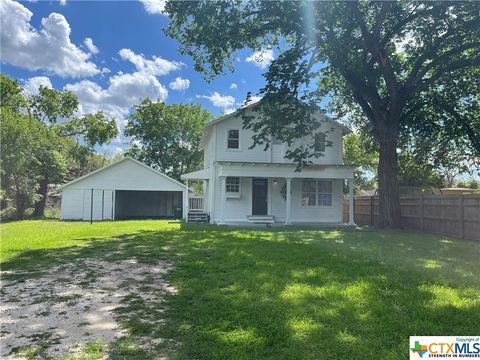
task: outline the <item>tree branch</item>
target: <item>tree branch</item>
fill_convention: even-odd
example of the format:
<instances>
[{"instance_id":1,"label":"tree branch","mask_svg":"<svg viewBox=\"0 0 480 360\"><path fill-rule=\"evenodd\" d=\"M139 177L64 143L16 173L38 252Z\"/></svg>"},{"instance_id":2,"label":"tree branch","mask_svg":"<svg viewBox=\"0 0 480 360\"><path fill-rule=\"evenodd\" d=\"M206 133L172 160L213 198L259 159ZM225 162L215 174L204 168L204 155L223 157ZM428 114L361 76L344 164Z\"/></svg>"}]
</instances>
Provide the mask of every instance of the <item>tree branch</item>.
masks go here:
<instances>
[{"instance_id":1,"label":"tree branch","mask_svg":"<svg viewBox=\"0 0 480 360\"><path fill-rule=\"evenodd\" d=\"M382 40L380 40L380 45L383 47L396 35L403 29L404 29L405 25L419 17L426 15L432 12L433 8L426 9L423 11L414 12L419 8L420 3L415 6L415 7L410 15L400 21L394 26L392 28L389 32L387 32Z\"/></svg>"},{"instance_id":2,"label":"tree branch","mask_svg":"<svg viewBox=\"0 0 480 360\"><path fill-rule=\"evenodd\" d=\"M429 86L436 81L443 75L447 72L449 72L469 67L474 66L480 66L480 56L479 58L467 59L463 59L447 64L448 65L437 70L430 78L426 79L422 82L415 86L412 86L412 93L421 92Z\"/></svg>"},{"instance_id":3,"label":"tree branch","mask_svg":"<svg viewBox=\"0 0 480 360\"><path fill-rule=\"evenodd\" d=\"M424 75L430 70L437 66L439 66L448 63L448 62L452 56L459 54L466 50L475 48L480 46L480 42L475 42L468 44L463 44L463 45L450 50L435 58L429 63L424 66L423 69L419 70L416 76L411 80L411 84L415 84L415 82L421 80ZM480 48L479 50L480 53ZM413 75L413 70L412 73Z\"/></svg>"},{"instance_id":4,"label":"tree branch","mask_svg":"<svg viewBox=\"0 0 480 360\"><path fill-rule=\"evenodd\" d=\"M377 107L381 108L385 107L383 100L377 92L376 84L371 84L371 86L367 86L357 75L354 71L350 70L348 62L345 56L337 42L333 29L330 26L327 30L327 39L332 45L330 48L334 55L329 58L336 60L337 64L336 68L342 73L350 87L358 91L365 100Z\"/></svg>"},{"instance_id":5,"label":"tree branch","mask_svg":"<svg viewBox=\"0 0 480 360\"><path fill-rule=\"evenodd\" d=\"M392 99L392 103L396 103L399 94L398 89L399 85L396 78L394 70L389 57L385 51L380 45L377 39L369 33L367 26L364 20L364 16L360 10L357 2L349 3L353 11L354 16L361 30L365 45L376 59L379 65L386 83L389 93ZM383 6L377 17L381 18L381 13L389 9ZM385 14L382 16L386 16L386 12Z\"/></svg>"},{"instance_id":6,"label":"tree branch","mask_svg":"<svg viewBox=\"0 0 480 360\"><path fill-rule=\"evenodd\" d=\"M447 32L437 39L429 49L425 49L422 55L417 58L407 79L406 83L406 87L414 86L416 82L421 80L422 76L426 74L429 70L443 61L448 59L449 56L453 56L465 50L469 49L472 45L477 46L478 42L466 44L452 49L438 57L436 57L438 51L444 43L448 42L448 44L454 43L454 39L450 39L451 34L452 35L458 30L454 27L450 27ZM465 25L467 29L475 29L478 25L478 21L472 21L467 25ZM428 64L426 68L422 69L422 67L429 58L433 58L432 62Z\"/></svg>"},{"instance_id":7,"label":"tree branch","mask_svg":"<svg viewBox=\"0 0 480 360\"><path fill-rule=\"evenodd\" d=\"M454 107L446 101L442 99L443 100L438 102L444 110L454 117L457 122L462 126L464 130L474 149L480 157L480 139L477 134L477 132L473 129L465 118L456 111Z\"/></svg>"},{"instance_id":8,"label":"tree branch","mask_svg":"<svg viewBox=\"0 0 480 360\"><path fill-rule=\"evenodd\" d=\"M389 2L383 2L380 10L375 19L375 26L373 31L372 34L374 41L378 42L379 40L380 33L382 26L391 7L391 3Z\"/></svg>"}]
</instances>

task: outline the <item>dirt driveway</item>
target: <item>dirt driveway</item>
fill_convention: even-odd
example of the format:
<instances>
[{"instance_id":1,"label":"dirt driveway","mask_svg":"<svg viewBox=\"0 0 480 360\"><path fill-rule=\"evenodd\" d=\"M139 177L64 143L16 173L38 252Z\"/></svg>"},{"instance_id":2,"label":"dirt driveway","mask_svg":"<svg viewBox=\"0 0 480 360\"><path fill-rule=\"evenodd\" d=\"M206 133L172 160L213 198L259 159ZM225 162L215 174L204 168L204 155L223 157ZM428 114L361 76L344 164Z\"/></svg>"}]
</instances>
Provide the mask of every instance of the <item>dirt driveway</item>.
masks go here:
<instances>
[{"instance_id":1,"label":"dirt driveway","mask_svg":"<svg viewBox=\"0 0 480 360\"><path fill-rule=\"evenodd\" d=\"M163 340L153 335L153 331L132 331L127 322L134 318L137 329L139 323L147 325L145 329L151 329L161 324L161 314L164 310L164 299L166 295L176 291L164 279L165 274L173 268L169 261L161 261L154 264L142 264L134 257L128 260L110 262L103 260L83 259L67 264L43 270L40 276L31 277L21 272L3 272L10 280L2 281L2 302L0 307L1 345L0 357L4 359L60 357L65 358L76 358L90 354L94 358L108 358L123 346L130 346L132 351L152 354ZM160 358L165 357L157 353L156 357Z\"/></svg>"}]
</instances>

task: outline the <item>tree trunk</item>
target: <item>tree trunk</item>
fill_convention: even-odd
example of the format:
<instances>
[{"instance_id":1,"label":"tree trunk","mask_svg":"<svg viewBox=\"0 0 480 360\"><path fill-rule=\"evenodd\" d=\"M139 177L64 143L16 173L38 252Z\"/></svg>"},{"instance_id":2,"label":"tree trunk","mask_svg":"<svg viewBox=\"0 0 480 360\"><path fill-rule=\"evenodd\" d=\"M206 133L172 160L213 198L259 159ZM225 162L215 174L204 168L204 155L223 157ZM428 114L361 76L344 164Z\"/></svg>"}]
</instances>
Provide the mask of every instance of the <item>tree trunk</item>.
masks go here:
<instances>
[{"instance_id":1,"label":"tree trunk","mask_svg":"<svg viewBox=\"0 0 480 360\"><path fill-rule=\"evenodd\" d=\"M16 195L15 203L16 209L16 219L19 220L23 220L25 213L25 205L23 200L22 195Z\"/></svg>"},{"instance_id":2,"label":"tree trunk","mask_svg":"<svg viewBox=\"0 0 480 360\"><path fill-rule=\"evenodd\" d=\"M48 189L48 178L44 178L40 181L40 185L37 194L41 196L39 201L35 204L34 209L34 216L40 218L44 216L44 213L46 204Z\"/></svg>"},{"instance_id":3,"label":"tree trunk","mask_svg":"<svg viewBox=\"0 0 480 360\"><path fill-rule=\"evenodd\" d=\"M400 200L399 193L398 170L397 138L392 136L387 137L379 140L380 151L379 156L378 174L379 188L379 227L385 227L398 228L401 226L400 217Z\"/></svg>"}]
</instances>

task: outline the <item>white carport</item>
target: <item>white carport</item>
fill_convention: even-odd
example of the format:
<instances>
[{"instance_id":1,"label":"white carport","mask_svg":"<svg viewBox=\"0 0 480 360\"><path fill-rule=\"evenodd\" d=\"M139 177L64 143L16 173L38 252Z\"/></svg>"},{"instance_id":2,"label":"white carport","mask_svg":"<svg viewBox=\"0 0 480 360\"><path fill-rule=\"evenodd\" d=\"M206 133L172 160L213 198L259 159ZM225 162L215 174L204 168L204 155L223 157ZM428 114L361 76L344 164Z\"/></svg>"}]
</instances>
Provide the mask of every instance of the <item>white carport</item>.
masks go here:
<instances>
[{"instance_id":1,"label":"white carport","mask_svg":"<svg viewBox=\"0 0 480 360\"><path fill-rule=\"evenodd\" d=\"M99 169L62 186L61 220L81 220L90 221L113 220L141 218L180 218L186 190L185 186L181 183L146 165L130 157L127 157L119 161L103 168Z\"/></svg>"}]
</instances>

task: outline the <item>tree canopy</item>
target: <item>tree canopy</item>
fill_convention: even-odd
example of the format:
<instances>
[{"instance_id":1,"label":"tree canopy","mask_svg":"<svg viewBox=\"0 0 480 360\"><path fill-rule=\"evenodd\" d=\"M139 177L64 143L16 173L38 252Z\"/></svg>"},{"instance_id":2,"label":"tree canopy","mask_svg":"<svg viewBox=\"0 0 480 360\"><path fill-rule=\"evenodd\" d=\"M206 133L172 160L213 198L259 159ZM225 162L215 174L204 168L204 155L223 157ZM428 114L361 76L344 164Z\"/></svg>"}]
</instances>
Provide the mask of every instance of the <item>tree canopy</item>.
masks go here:
<instances>
[{"instance_id":1,"label":"tree canopy","mask_svg":"<svg viewBox=\"0 0 480 360\"><path fill-rule=\"evenodd\" d=\"M399 139L404 128L421 129L423 124L413 117L426 105L420 100L431 91L441 92L450 84L451 93L441 107L446 111L453 103L456 115L450 114L453 120L459 113L469 126L459 126L458 131L468 142L468 146L474 149L475 136L463 136L477 124L464 113L476 110L467 104L465 99L478 99L478 95L466 81L461 90L456 89L451 79L473 76L478 82L477 71L480 64L480 3L476 2L360 1L339 2L281 1L267 2L257 1L181 2L169 1L165 7L171 21L165 33L181 43L180 51L194 58L196 70L202 72L207 80L233 68L236 51L246 48L257 49L275 47L279 54L265 73L266 85L260 91L267 105L258 109L265 115L255 129L260 135L255 138L258 144L269 140L264 134L274 134L286 142L311 131L311 119L306 112L298 110L293 104L279 117L272 116L287 97L293 97L303 100L313 108L321 99L330 98L329 108L338 116L347 116L357 123L358 128L372 135L379 149L378 177L380 202L380 226L400 226L400 217L397 148L403 146ZM301 163L308 153L308 148L290 154L294 160ZM447 122L437 118L435 122L445 129Z\"/></svg>"},{"instance_id":2,"label":"tree canopy","mask_svg":"<svg viewBox=\"0 0 480 360\"><path fill-rule=\"evenodd\" d=\"M18 83L1 73L0 77L1 85L1 167L2 189L15 200L18 218L22 218L27 207L35 206L35 216L43 216L48 185L61 183L73 176L81 175L84 165L91 162L94 146L107 143L119 133L115 120L106 118L103 113L87 114L80 117L74 117L78 107L78 100L73 93L40 87L38 94L25 97Z\"/></svg>"},{"instance_id":3,"label":"tree canopy","mask_svg":"<svg viewBox=\"0 0 480 360\"><path fill-rule=\"evenodd\" d=\"M200 104L179 104L167 105L162 102L156 102L146 99L140 105L136 106L134 112L131 116L125 129L125 135L132 137L131 146L125 153L153 167L174 178L179 180L181 174L200 169L203 163L203 154L197 148L204 129L204 125L213 118L211 113L201 108Z\"/></svg>"}]
</instances>

